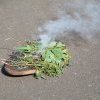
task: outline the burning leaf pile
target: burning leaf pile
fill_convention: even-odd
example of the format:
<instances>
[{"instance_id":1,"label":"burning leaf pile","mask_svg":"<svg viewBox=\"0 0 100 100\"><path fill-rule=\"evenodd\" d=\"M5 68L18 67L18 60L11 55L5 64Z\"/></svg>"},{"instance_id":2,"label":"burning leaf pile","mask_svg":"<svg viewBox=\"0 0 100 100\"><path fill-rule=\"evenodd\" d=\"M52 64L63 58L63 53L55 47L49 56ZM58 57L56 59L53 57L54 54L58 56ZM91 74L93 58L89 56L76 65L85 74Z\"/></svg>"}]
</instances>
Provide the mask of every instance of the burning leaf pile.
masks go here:
<instances>
[{"instance_id":1,"label":"burning leaf pile","mask_svg":"<svg viewBox=\"0 0 100 100\"><path fill-rule=\"evenodd\" d=\"M44 78L45 75L52 76L57 76L62 73L64 68L69 65L69 62L71 58L70 54L67 49L65 45L63 43L54 41L47 45L49 46L45 48L40 51L39 50L39 49L41 45L42 44L38 41L31 41L33 42L27 41L26 43L16 48L16 53L15 51L9 59L8 59L7 63L14 67L17 70L26 70L35 68L36 70L34 74L35 77L38 78Z\"/></svg>"}]
</instances>

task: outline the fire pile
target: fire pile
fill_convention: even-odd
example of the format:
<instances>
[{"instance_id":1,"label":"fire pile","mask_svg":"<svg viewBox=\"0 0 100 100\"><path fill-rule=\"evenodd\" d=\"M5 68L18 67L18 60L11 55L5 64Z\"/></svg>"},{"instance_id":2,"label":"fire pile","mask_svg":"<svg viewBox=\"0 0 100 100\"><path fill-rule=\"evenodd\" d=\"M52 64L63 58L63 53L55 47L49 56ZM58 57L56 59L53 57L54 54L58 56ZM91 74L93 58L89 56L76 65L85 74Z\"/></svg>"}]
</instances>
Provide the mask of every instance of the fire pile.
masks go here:
<instances>
[{"instance_id":1,"label":"fire pile","mask_svg":"<svg viewBox=\"0 0 100 100\"><path fill-rule=\"evenodd\" d=\"M69 52L66 47L63 43L54 41L49 43L47 47L42 49L40 52L39 49L41 45L42 44L38 41L34 41L36 40L32 41L27 41L22 45L16 48L15 52L13 52L11 56L5 63L5 69L9 74L14 75L25 75L32 74L37 78L45 78L46 74L48 76L58 76L62 73L64 68L69 65L69 64L71 57Z\"/></svg>"}]
</instances>

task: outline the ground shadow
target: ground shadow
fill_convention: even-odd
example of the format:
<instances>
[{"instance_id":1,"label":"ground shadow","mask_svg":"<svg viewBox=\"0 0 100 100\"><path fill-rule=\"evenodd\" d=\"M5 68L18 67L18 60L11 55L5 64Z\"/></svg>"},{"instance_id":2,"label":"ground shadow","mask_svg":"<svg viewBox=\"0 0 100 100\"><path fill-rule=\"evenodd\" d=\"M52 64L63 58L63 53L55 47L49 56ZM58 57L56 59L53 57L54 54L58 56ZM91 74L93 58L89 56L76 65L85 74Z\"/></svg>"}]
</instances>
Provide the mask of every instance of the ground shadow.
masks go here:
<instances>
[{"instance_id":1,"label":"ground shadow","mask_svg":"<svg viewBox=\"0 0 100 100\"><path fill-rule=\"evenodd\" d=\"M9 77L13 76L8 73L7 72L5 69L5 64L4 64L1 69L1 73L5 75L6 76L11 76Z\"/></svg>"}]
</instances>

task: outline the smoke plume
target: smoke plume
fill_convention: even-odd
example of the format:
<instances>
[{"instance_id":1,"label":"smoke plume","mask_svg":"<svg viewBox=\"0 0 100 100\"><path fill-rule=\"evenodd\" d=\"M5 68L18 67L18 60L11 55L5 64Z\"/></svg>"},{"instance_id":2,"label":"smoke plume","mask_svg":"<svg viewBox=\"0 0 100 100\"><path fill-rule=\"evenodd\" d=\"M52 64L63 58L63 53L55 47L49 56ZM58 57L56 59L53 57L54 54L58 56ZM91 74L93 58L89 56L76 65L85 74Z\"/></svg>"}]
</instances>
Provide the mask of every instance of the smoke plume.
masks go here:
<instances>
[{"instance_id":1,"label":"smoke plume","mask_svg":"<svg viewBox=\"0 0 100 100\"><path fill-rule=\"evenodd\" d=\"M92 38L95 34L100 32L100 5L95 3L96 2L90 3L90 2L86 4L83 3L82 5L80 4L81 5L76 4L74 5L73 3L73 5L69 3L70 4L66 4L66 7L63 9L59 9L58 11L58 15L61 15L57 17L59 18L55 20L50 20L38 29L43 33L43 35L40 35L41 42L42 44L42 48L45 48L48 44L50 42L54 40L55 40L56 36L63 33L70 34L70 32L74 31L78 33L80 33L78 34L84 38ZM70 13L69 14L70 9L74 10ZM69 11L67 10L69 7ZM70 7L74 7L72 8Z\"/></svg>"}]
</instances>

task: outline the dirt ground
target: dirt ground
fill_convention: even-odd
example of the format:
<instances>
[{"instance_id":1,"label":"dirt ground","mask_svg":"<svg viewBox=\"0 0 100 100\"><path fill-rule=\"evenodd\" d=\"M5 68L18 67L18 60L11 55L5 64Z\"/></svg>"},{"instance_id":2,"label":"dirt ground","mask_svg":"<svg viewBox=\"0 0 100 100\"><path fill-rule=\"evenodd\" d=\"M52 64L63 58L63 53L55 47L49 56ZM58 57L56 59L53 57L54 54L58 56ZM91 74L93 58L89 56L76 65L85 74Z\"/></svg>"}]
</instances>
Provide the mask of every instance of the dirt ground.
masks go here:
<instances>
[{"instance_id":1,"label":"dirt ground","mask_svg":"<svg viewBox=\"0 0 100 100\"><path fill-rule=\"evenodd\" d=\"M100 35L96 35L94 39L90 41L86 41L77 36L71 36L67 37L66 35L62 35L58 36L59 40L67 44L72 54L72 63L70 67L64 71L64 74L63 74L57 78L48 78L47 80L39 79L40 80L35 79L32 75L28 76L20 77L10 77L3 74L1 70L0 74L0 100L100 100ZM33 39L37 38L39 34L37 30L39 26L41 26L45 21L56 18L56 10L55 8L60 5L67 1L68 0L0 0L0 59L7 59L9 54L10 54L15 47L21 43L21 41L28 40L33 38ZM0 69L2 69L3 64L0 61Z\"/></svg>"}]
</instances>

